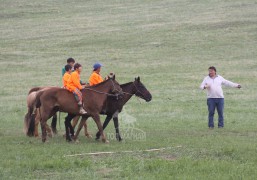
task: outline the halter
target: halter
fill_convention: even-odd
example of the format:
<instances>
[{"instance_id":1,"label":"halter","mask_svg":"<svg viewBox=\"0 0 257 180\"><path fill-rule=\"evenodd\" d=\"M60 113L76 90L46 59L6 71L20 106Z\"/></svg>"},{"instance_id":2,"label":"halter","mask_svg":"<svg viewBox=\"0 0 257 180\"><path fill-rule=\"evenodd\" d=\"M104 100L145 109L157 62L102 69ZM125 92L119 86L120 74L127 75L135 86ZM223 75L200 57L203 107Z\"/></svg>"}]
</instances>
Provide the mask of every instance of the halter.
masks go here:
<instances>
[{"instance_id":1,"label":"halter","mask_svg":"<svg viewBox=\"0 0 257 180\"><path fill-rule=\"evenodd\" d=\"M136 92L133 94L125 92L122 93L130 95L132 96L135 95L136 96L138 101L141 103L141 102L139 98L136 94L139 92L143 97L144 98L146 99L143 93L136 87L135 82L133 82L134 87L136 88Z\"/></svg>"},{"instance_id":2,"label":"halter","mask_svg":"<svg viewBox=\"0 0 257 180\"><path fill-rule=\"evenodd\" d=\"M138 89L133 81L133 84L137 91L136 91L135 95L139 92L143 97L145 100L146 98L143 93L139 90Z\"/></svg>"}]
</instances>

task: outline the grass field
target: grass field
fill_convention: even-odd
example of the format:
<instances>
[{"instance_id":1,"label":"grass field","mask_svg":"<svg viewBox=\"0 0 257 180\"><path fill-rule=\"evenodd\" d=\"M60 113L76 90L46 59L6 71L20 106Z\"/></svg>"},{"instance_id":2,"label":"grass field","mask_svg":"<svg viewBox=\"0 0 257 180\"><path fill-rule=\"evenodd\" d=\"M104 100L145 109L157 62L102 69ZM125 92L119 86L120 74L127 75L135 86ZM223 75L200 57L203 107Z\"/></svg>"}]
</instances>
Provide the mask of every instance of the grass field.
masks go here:
<instances>
[{"instance_id":1,"label":"grass field","mask_svg":"<svg viewBox=\"0 0 257 180\"><path fill-rule=\"evenodd\" d=\"M197 1L183 0L131 0L125 1L111 0L107 1L93 0L81 1L53 0L43 1L21 0L0 0L0 77L1 81L0 102L0 179L197 179L257 179L257 128L256 124L257 96L257 3L251 0L201 0ZM111 139L109 145L86 139L81 132L79 144L67 143L62 136L64 130L63 113L58 135L43 144L40 139L26 137L22 132L24 116L26 112L26 96L29 89L34 86L61 85L61 68L65 65L67 57L73 57L83 65L82 80L87 82L93 62L100 61L105 65L101 72L103 76L110 72L115 72L118 82L123 83L133 81L135 77L140 76L142 81L153 95L153 100L148 103L132 98L125 108L122 117L129 115L135 120L133 127L145 132L145 140L125 139L121 142ZM210 131L207 126L206 93L198 89L210 65L216 66L219 73L227 79L242 84L241 90L224 88L225 100L225 128ZM65 155L95 152L107 152L112 151L118 153L94 156L88 155L69 157ZM98 129L91 118L88 122L90 131L94 135ZM111 121L105 132L109 134L115 132ZM154 148L167 148L156 152L143 152ZM119 123L124 126L126 118L122 118ZM134 151L129 154L122 151Z\"/></svg>"}]
</instances>

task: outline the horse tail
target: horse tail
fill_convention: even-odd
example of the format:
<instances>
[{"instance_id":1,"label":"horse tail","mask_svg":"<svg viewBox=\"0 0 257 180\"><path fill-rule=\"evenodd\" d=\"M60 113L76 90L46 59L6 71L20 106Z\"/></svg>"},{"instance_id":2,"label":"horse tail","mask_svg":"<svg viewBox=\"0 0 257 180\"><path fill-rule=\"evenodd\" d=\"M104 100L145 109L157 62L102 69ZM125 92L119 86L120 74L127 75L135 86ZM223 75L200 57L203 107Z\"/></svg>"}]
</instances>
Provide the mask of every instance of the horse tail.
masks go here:
<instances>
[{"instance_id":1,"label":"horse tail","mask_svg":"<svg viewBox=\"0 0 257 180\"><path fill-rule=\"evenodd\" d=\"M36 96L36 92L34 91L30 91L27 97L27 103L28 111L25 116L24 119L24 126L23 130L25 134L29 136L33 136L33 132L30 131L31 127L31 118L33 118L32 115L34 111L34 107L33 107L35 102Z\"/></svg>"},{"instance_id":2,"label":"horse tail","mask_svg":"<svg viewBox=\"0 0 257 180\"><path fill-rule=\"evenodd\" d=\"M27 136L31 137L34 136L35 132L34 134L35 128L35 118L36 114L34 113L30 116L30 120L28 126Z\"/></svg>"},{"instance_id":3,"label":"horse tail","mask_svg":"<svg viewBox=\"0 0 257 180\"><path fill-rule=\"evenodd\" d=\"M29 113L27 113L26 121L28 122L26 126L27 126L27 136L34 136L35 126L35 119L38 114L37 112L37 108L39 108L41 106L40 97L42 95L43 91L40 91L36 93L35 102L34 100L33 104L29 109Z\"/></svg>"},{"instance_id":4,"label":"horse tail","mask_svg":"<svg viewBox=\"0 0 257 180\"><path fill-rule=\"evenodd\" d=\"M28 131L30 124L30 118L33 110L34 109L30 107L29 109L28 107L28 112L26 114L24 118L24 125L23 132L28 135Z\"/></svg>"}]
</instances>

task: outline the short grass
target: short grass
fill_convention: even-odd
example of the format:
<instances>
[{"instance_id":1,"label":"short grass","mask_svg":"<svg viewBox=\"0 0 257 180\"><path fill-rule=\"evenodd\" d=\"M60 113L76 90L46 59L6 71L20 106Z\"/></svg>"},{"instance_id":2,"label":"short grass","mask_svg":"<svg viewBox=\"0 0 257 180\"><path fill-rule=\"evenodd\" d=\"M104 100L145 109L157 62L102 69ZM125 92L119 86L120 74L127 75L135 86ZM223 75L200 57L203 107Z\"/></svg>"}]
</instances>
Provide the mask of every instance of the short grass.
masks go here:
<instances>
[{"instance_id":1,"label":"short grass","mask_svg":"<svg viewBox=\"0 0 257 180\"><path fill-rule=\"evenodd\" d=\"M0 130L0 179L166 179L255 179L257 175L257 137L256 128L257 73L256 69L257 45L257 3L250 0L233 0L228 1L214 0L195 1L183 0L133 0L123 1L113 0L107 1L93 0L81 1L53 0L45 1L17 0L0 0L0 77L1 81L0 102L1 125ZM111 139L109 145L84 138L81 132L80 144L68 144L61 135L64 131L63 114L59 134L44 144L38 139L26 137L22 132L24 116L26 112L26 96L29 89L34 86L61 85L61 69L68 57L73 57L85 67L81 79L87 82L93 62L99 61L105 64L101 74L105 75L109 72L115 72L119 83L131 82L136 76L140 76L143 82L153 95L153 99L149 104L134 98L126 105L124 115L128 114L136 120L133 125L146 133L146 138L142 141L126 138L121 143ZM224 88L225 100L225 129L209 131L207 125L206 93L198 89L200 84L207 72L207 68L212 65L216 66L219 74L232 81L240 83L243 88L239 90ZM70 157L64 155L114 150L117 154L93 156L89 155ZM96 134L96 126L90 118L89 127L92 134ZM167 148L157 152L141 152L153 148ZM115 132L111 121L105 133ZM119 121L123 126L125 118ZM122 151L134 151L126 154Z\"/></svg>"}]
</instances>

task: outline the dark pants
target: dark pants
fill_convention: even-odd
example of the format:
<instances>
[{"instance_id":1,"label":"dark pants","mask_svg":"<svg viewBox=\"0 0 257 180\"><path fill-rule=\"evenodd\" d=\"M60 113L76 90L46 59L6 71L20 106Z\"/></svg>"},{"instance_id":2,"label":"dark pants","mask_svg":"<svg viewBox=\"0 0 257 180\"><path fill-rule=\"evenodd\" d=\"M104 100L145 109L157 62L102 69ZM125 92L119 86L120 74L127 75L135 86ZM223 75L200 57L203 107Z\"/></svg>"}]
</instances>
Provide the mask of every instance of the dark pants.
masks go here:
<instances>
[{"instance_id":1,"label":"dark pants","mask_svg":"<svg viewBox=\"0 0 257 180\"><path fill-rule=\"evenodd\" d=\"M218 121L218 127L220 127L220 128L224 126L223 109L224 111L224 98L208 98L207 101L208 109L209 113L208 120L209 120L208 125L211 129L212 128L214 127L214 118L215 108L217 109L218 115L219 116Z\"/></svg>"}]
</instances>

